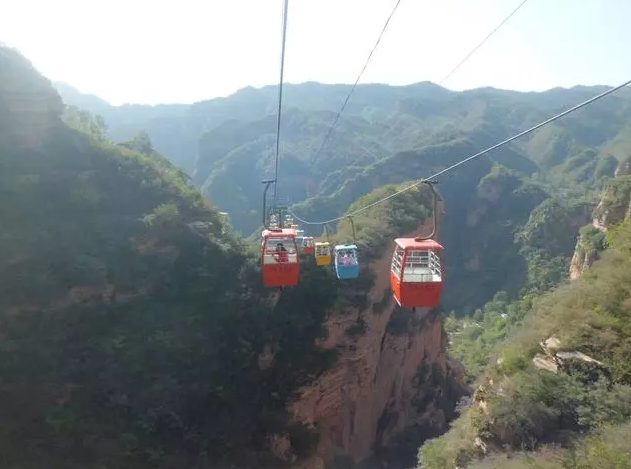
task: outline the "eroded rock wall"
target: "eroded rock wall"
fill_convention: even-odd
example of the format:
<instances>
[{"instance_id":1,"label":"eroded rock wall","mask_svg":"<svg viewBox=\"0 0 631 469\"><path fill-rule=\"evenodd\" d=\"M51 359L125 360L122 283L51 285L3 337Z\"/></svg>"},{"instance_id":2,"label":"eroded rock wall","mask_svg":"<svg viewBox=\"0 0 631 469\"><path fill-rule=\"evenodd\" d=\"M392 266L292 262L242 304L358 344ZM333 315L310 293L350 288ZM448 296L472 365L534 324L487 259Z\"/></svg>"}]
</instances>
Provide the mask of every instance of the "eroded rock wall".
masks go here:
<instances>
[{"instance_id":1,"label":"eroded rock wall","mask_svg":"<svg viewBox=\"0 0 631 469\"><path fill-rule=\"evenodd\" d=\"M351 311L341 315L332 315L326 323L329 335L322 347L338 347L341 353L337 366L304 390L292 409L298 419L314 423L320 434L320 442L317 453L311 460L300 465L304 469L320 468L336 455L345 455L358 462L368 458L376 447L386 446L401 432L416 424L440 428L446 428L447 416L437 403L448 394L453 397L454 389L464 389L464 371L460 365L451 361L445 353L446 337L440 314L426 310L404 311L396 307L389 289L389 269L392 250L388 249L382 258L368 266L376 275L375 284L369 294L369 307L362 311ZM349 337L345 332L357 322L357 313L361 315L367 327L363 335ZM406 236L431 233L431 219ZM393 331L393 320L408 321L404 331Z\"/></svg>"}]
</instances>

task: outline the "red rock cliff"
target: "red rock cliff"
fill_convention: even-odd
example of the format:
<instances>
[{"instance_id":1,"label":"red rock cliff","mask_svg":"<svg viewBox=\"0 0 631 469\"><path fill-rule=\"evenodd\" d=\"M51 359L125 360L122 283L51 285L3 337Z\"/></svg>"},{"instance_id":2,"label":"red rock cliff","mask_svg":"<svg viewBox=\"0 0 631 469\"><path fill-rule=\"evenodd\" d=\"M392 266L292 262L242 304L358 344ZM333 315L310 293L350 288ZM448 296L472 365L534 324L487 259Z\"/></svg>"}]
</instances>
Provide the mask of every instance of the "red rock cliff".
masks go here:
<instances>
[{"instance_id":1,"label":"red rock cliff","mask_svg":"<svg viewBox=\"0 0 631 469\"><path fill-rule=\"evenodd\" d=\"M387 329L396 307L389 290L389 268L392 250L388 249L381 259L369 266L376 275L375 285L369 293L370 305L365 311L355 311L362 316L367 326L366 334L358 337L348 337L344 332L356 322L357 314L332 315L327 322L329 337L321 346L336 347L342 350L337 366L303 391L299 400L293 404L292 409L298 419L314 423L320 434L320 444L314 457L299 466L304 469L321 468L336 455L347 455L357 463L369 457L375 447L388 445L397 434L415 424L444 428L447 422L444 412L433 401L445 390L439 389L447 381L463 387L464 373L460 366L449 359L445 351L446 337L440 315L417 309L404 334L393 335ZM431 219L406 236L431 233ZM430 376L437 372L445 379L437 386Z\"/></svg>"}]
</instances>

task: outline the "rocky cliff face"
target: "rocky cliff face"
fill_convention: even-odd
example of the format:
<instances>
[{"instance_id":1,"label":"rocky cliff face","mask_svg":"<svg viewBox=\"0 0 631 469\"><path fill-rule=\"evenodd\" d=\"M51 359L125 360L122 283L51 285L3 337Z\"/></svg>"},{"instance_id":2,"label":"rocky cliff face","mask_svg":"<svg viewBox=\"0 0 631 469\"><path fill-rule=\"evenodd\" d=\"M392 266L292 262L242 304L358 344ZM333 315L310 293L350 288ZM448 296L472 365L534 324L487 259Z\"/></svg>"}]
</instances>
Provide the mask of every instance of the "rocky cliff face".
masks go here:
<instances>
[{"instance_id":1,"label":"rocky cliff face","mask_svg":"<svg viewBox=\"0 0 631 469\"><path fill-rule=\"evenodd\" d=\"M303 391L291 409L299 419L313 423L321 435L317 454L300 467L304 469L320 468L337 455L345 455L359 462L369 457L375 449L386 447L403 431L413 426L441 430L445 429L456 402L465 390L463 368L445 355L446 337L440 314L426 310L404 311L396 306L389 289L389 272L391 249L369 267L376 275L375 284L369 294L370 306L362 311L349 311L342 315L333 315L326 323L330 336L321 346L338 348L341 352L337 366ZM366 327L362 335L349 336L347 331L356 324L358 316L362 318ZM406 237L431 232L430 219Z\"/></svg>"},{"instance_id":2,"label":"rocky cliff face","mask_svg":"<svg viewBox=\"0 0 631 469\"><path fill-rule=\"evenodd\" d=\"M569 276L572 280L576 279L598 259L601 248L595 240L599 239L598 234L603 234L612 226L622 221L631 215L631 157L619 163L615 173L615 177L606 186L600 201L593 213L592 224L581 231L570 266Z\"/></svg>"},{"instance_id":3,"label":"rocky cliff face","mask_svg":"<svg viewBox=\"0 0 631 469\"><path fill-rule=\"evenodd\" d=\"M574 280L580 277L583 272L590 268L593 263L599 258L598 252L588 253L586 251L581 237L579 237L576 246L574 254L570 263L569 272L570 280Z\"/></svg>"}]
</instances>

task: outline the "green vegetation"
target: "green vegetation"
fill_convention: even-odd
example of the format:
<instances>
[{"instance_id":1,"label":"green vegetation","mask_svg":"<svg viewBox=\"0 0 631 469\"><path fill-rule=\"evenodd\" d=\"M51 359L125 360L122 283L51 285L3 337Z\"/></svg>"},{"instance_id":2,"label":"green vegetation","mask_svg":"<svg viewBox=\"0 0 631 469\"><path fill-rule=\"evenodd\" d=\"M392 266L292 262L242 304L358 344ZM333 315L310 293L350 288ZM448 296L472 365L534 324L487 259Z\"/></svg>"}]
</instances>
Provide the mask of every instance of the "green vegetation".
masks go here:
<instances>
[{"instance_id":1,"label":"green vegetation","mask_svg":"<svg viewBox=\"0 0 631 469\"><path fill-rule=\"evenodd\" d=\"M534 300L541 294L563 283L568 275L569 260L573 253L574 245L572 241L581 225L588 215L591 204L579 201L568 203L556 198L550 198L541 203L536 209L532 211L528 220L516 234L514 242L526 262L527 273L523 285L517 294L511 295L505 291L497 292L491 301L475 311L472 316L458 319L454 313L447 317L445 326L451 337L451 353L465 365L468 376L473 380L484 369L498 344L521 325L524 318L531 308ZM602 236L598 230L589 236L581 234L587 242L602 243Z\"/></svg>"},{"instance_id":2,"label":"green vegetation","mask_svg":"<svg viewBox=\"0 0 631 469\"><path fill-rule=\"evenodd\" d=\"M576 238L578 230L582 225L582 221L591 216L592 205L585 200L576 200L568 201L555 196L546 200L533 210L527 222L518 234L517 239L522 245L541 251L543 255L550 258L558 256L570 257L574 250L574 245L566 241Z\"/></svg>"},{"instance_id":3,"label":"green vegetation","mask_svg":"<svg viewBox=\"0 0 631 469\"><path fill-rule=\"evenodd\" d=\"M427 218L432 216L432 198L430 190L425 184L415 187L388 201L365 210L352 218L355 226L355 240L353 236L351 222L347 217L339 222L335 239L341 242L355 242L359 248L363 259L370 261L381 257L387 249L392 248L392 239L417 229ZM362 209L378 200L391 195L414 184L410 181L399 185L389 185L378 188L355 202L348 209L348 213Z\"/></svg>"},{"instance_id":4,"label":"green vegetation","mask_svg":"<svg viewBox=\"0 0 631 469\"><path fill-rule=\"evenodd\" d=\"M146 133L118 146L104 138L102 121L76 109L63 110L50 86L15 52L0 47L0 223L2 230L0 238L0 413L3 423L0 440L3 468L67 468L282 467L285 463L270 452L270 437L288 435L297 458L307 456L317 442L316 430L295 421L286 408L298 389L335 364L337 352L317 347L316 340L325 337L324 319L336 306L338 283L331 273L306 263L300 285L283 293L273 308L268 300L271 292L262 288L259 268L238 241L225 234L217 212L188 181L183 173L157 153ZM274 351L271 363L261 361L271 343ZM33 99L28 107L19 99Z\"/></svg>"},{"instance_id":5,"label":"green vegetation","mask_svg":"<svg viewBox=\"0 0 631 469\"><path fill-rule=\"evenodd\" d=\"M6 468L78 468L285 467L291 463L274 455L269 444L276 436L288 436L294 457L309 457L318 441L317 428L296 421L287 408L297 391L337 363L337 351L315 346L327 333L324 322L329 314L357 314L343 333L350 338L370 334L364 312L375 274L365 267L355 283L338 282L332 273L304 259L300 284L274 299L261 287L256 248L232 236L213 205L229 212L235 230L248 235L259 227L262 179L272 174L275 116L269 114L277 89L243 89L232 96L191 105L115 107L60 85L70 106L65 108L48 83L18 53L0 47L0 415L3 420L0 448ZM631 410L629 302L631 283L631 241L628 222L606 234L585 226L604 186L605 195L596 215L618 218L630 205L629 175L610 180L619 160L629 157L629 94L625 91L459 168L440 179L440 193L446 207L439 226L447 279L443 304L453 354L465 363L469 377L485 383L478 402L466 411L449 433L424 445L419 457L426 468L478 467L625 468ZM453 92L427 82L404 87L361 85L324 152L314 155L348 86L287 85L280 194L302 218L323 220L360 209L596 93L589 87L525 94L489 89ZM353 217L363 264L382 257L395 238L415 230L430 214L430 194L422 185ZM564 283L580 227L581 248L586 254L606 249L602 262L578 281L546 294ZM534 367L548 359L539 343L554 334L564 350L587 354L603 364L571 359L556 373ZM417 378L429 386L418 405L431 401L442 407L451 397L446 378L430 365L420 367ZM403 336L419 322L415 315L396 307L386 333ZM342 219L331 241L351 242L350 221ZM393 446L408 450L419 437L405 432ZM371 311L381 314L391 298L388 294ZM429 434L419 423L410 432ZM475 438L489 451L484 458ZM397 416L388 409L383 420ZM339 457L339 468L351 464Z\"/></svg>"},{"instance_id":6,"label":"green vegetation","mask_svg":"<svg viewBox=\"0 0 631 469\"><path fill-rule=\"evenodd\" d=\"M629 303L631 296L631 226L628 221L610 230L607 249L600 260L578 280L534 301L521 327L514 330L499 351L500 362L491 361L481 388L477 392L476 401L444 436L426 443L418 455L421 467L429 469L450 469L457 460L461 467L482 468L503 467L520 468L524 467L573 468L630 467L631 460L625 440L629 435L631 412L631 327ZM552 355L556 356L557 373L535 365L532 359L545 362ZM475 443L477 436L491 454L480 462L483 452ZM547 353L539 343L553 336L561 346L554 346L548 340ZM509 464L500 451L516 452ZM577 351L591 358L581 358Z\"/></svg>"},{"instance_id":7,"label":"green vegetation","mask_svg":"<svg viewBox=\"0 0 631 469\"><path fill-rule=\"evenodd\" d=\"M605 233L597 229L591 223L581 228L579 232L580 245L577 246L579 254L584 257L586 255L593 255L605 249Z\"/></svg>"},{"instance_id":8,"label":"green vegetation","mask_svg":"<svg viewBox=\"0 0 631 469\"><path fill-rule=\"evenodd\" d=\"M609 180L607 183L601 205L595 210L595 217L600 218L605 216L610 213L616 214L622 211L623 213L627 211L631 202L631 176L623 176Z\"/></svg>"}]
</instances>

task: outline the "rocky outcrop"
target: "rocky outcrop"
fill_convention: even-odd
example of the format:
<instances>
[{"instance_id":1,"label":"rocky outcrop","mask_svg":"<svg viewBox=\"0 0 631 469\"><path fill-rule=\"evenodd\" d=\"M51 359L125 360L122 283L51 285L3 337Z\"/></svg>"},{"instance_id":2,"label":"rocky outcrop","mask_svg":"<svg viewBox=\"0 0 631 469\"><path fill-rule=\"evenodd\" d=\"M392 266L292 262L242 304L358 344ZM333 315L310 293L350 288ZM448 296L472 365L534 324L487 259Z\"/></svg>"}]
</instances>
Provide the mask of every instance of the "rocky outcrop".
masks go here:
<instances>
[{"instance_id":1,"label":"rocky outcrop","mask_svg":"<svg viewBox=\"0 0 631 469\"><path fill-rule=\"evenodd\" d=\"M313 423L321 437L316 456L301 464L301 469L313 469L321 467L336 455L343 454L359 462L369 457L375 448L388 446L396 435L415 425L445 429L449 418L450 409L442 409L437 402L453 401L454 405L465 389L464 370L446 356L446 334L439 314L425 310L403 311L396 307L389 290L389 268L391 253L389 249L381 258L370 266L376 276L375 284L369 294L370 306L364 311L351 310L331 316L326 324L329 334L322 347L337 347L341 353L337 366L303 391L291 408L299 420ZM365 333L349 335L347 331L357 323L358 314L363 320ZM431 220L407 236L431 232ZM405 331L393 330L393 321L400 320L405 314Z\"/></svg>"},{"instance_id":2,"label":"rocky outcrop","mask_svg":"<svg viewBox=\"0 0 631 469\"><path fill-rule=\"evenodd\" d=\"M594 211L593 226L600 230L605 231L609 227L625 219L631 211L631 180L630 175L631 169L631 157L620 162L615 172L615 177L605 186L601 200L598 206Z\"/></svg>"},{"instance_id":3,"label":"rocky outcrop","mask_svg":"<svg viewBox=\"0 0 631 469\"><path fill-rule=\"evenodd\" d=\"M598 251L587 249L586 241L582 236L578 236L577 242L574 253L569 266L569 274L570 280L574 280L580 277L582 273L589 269L594 262L599 259L600 255Z\"/></svg>"},{"instance_id":4,"label":"rocky outcrop","mask_svg":"<svg viewBox=\"0 0 631 469\"><path fill-rule=\"evenodd\" d=\"M592 225L600 231L606 231L608 227L613 225L624 219L631 209L631 200L625 197L626 200L617 200L615 206L613 206L612 199L617 199L616 194L611 193L610 189L606 188L602 199L594 211L594 215Z\"/></svg>"},{"instance_id":5,"label":"rocky outcrop","mask_svg":"<svg viewBox=\"0 0 631 469\"><path fill-rule=\"evenodd\" d=\"M582 230L578 238L573 257L570 264L569 273L571 280L577 279L585 270L589 269L594 262L600 258L600 248L593 245L593 239L587 239L593 237L595 229L601 233L606 232L608 228L622 221L631 215L631 176L629 175L631 166L631 158L620 162L616 170L615 177L605 186L600 202L593 211L592 230Z\"/></svg>"},{"instance_id":6,"label":"rocky outcrop","mask_svg":"<svg viewBox=\"0 0 631 469\"><path fill-rule=\"evenodd\" d=\"M536 368L556 373L561 371L565 372L569 372L574 368L598 372L608 377L608 371L603 363L579 351L563 349L561 342L558 338L553 336L540 343L543 353L537 353L533 359L533 363Z\"/></svg>"},{"instance_id":7,"label":"rocky outcrop","mask_svg":"<svg viewBox=\"0 0 631 469\"><path fill-rule=\"evenodd\" d=\"M544 420L537 420L536 413L529 414L531 419L515 427L510 418L504 418L496 410L502 406L501 402L513 399L520 394L515 392L515 382L512 376L507 375L503 366L503 361L502 357L486 376L482 384L477 387L472 399L469 417L485 430L476 430L470 436L470 445L457 456L453 468L466 467L474 458L481 458L492 453L503 453L520 438L518 434L524 429L523 424L540 439L545 437L546 433L552 431ZM536 354L532 360L533 365L540 373L569 374L580 375L584 385L593 384L603 379L611 384L611 375L605 364L581 352L564 346L557 337L552 336L540 342L541 352ZM519 404L516 404L515 412L519 412Z\"/></svg>"}]
</instances>

